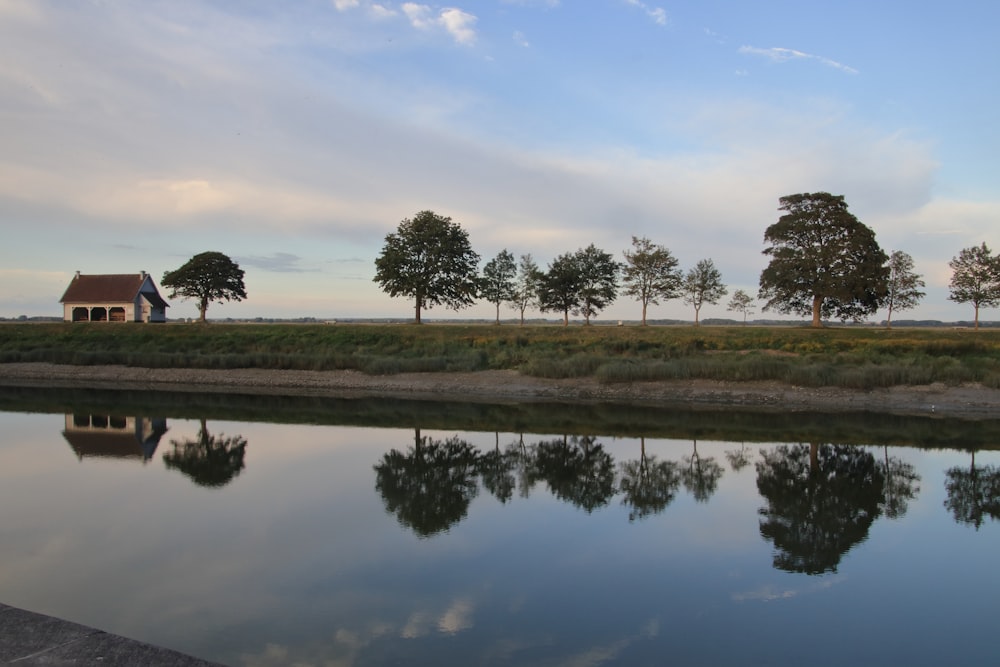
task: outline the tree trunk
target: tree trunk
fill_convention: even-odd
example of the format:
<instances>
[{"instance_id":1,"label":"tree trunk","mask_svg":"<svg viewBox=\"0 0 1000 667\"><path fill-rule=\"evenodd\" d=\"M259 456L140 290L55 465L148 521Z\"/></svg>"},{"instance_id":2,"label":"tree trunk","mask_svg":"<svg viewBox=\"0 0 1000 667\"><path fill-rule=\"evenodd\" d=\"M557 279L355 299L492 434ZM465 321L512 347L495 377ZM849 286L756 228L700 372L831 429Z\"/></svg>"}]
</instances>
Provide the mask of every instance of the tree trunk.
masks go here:
<instances>
[{"instance_id":1,"label":"tree trunk","mask_svg":"<svg viewBox=\"0 0 1000 667\"><path fill-rule=\"evenodd\" d=\"M567 309L565 310L564 311L564 326L568 326L568 309Z\"/></svg>"},{"instance_id":2,"label":"tree trunk","mask_svg":"<svg viewBox=\"0 0 1000 667\"><path fill-rule=\"evenodd\" d=\"M887 329L891 329L892 306L891 302L888 307L887 318Z\"/></svg>"},{"instance_id":3,"label":"tree trunk","mask_svg":"<svg viewBox=\"0 0 1000 667\"><path fill-rule=\"evenodd\" d=\"M975 305L975 320L974 327L977 331L979 327L979 305L977 302Z\"/></svg>"},{"instance_id":4,"label":"tree trunk","mask_svg":"<svg viewBox=\"0 0 1000 667\"><path fill-rule=\"evenodd\" d=\"M422 324L421 317L421 305L419 297L415 304L415 317L414 324Z\"/></svg>"},{"instance_id":5,"label":"tree trunk","mask_svg":"<svg viewBox=\"0 0 1000 667\"><path fill-rule=\"evenodd\" d=\"M498 325L500 324L499 317L500 302L497 302L496 307L496 315L495 324Z\"/></svg>"},{"instance_id":6,"label":"tree trunk","mask_svg":"<svg viewBox=\"0 0 1000 667\"><path fill-rule=\"evenodd\" d=\"M814 295L813 299L812 314L812 326L818 328L823 327L821 316L821 308L823 300L823 297L819 295Z\"/></svg>"},{"instance_id":7,"label":"tree trunk","mask_svg":"<svg viewBox=\"0 0 1000 667\"><path fill-rule=\"evenodd\" d=\"M695 309L695 314L694 323L695 327L700 325L699 316L700 306L696 306Z\"/></svg>"},{"instance_id":8,"label":"tree trunk","mask_svg":"<svg viewBox=\"0 0 1000 667\"><path fill-rule=\"evenodd\" d=\"M208 302L203 300L199 305L200 315L200 319L199 317L201 323L207 323L206 315L208 306Z\"/></svg>"},{"instance_id":9,"label":"tree trunk","mask_svg":"<svg viewBox=\"0 0 1000 667\"><path fill-rule=\"evenodd\" d=\"M647 303L644 302L642 305L642 326L646 326L647 324Z\"/></svg>"}]
</instances>

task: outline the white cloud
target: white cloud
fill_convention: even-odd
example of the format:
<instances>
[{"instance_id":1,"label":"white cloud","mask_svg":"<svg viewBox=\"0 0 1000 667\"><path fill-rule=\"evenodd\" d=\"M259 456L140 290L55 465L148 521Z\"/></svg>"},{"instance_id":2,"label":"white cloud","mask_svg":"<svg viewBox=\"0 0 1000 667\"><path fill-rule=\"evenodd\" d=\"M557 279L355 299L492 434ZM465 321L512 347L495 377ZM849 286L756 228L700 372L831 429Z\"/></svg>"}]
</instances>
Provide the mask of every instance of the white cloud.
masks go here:
<instances>
[{"instance_id":1,"label":"white cloud","mask_svg":"<svg viewBox=\"0 0 1000 667\"><path fill-rule=\"evenodd\" d=\"M337 10L341 11L345 11L349 9L353 9L359 7L361 1L357 0L332 0L334 6Z\"/></svg>"},{"instance_id":2,"label":"white cloud","mask_svg":"<svg viewBox=\"0 0 1000 667\"><path fill-rule=\"evenodd\" d=\"M474 43L476 39L476 31L473 29L478 17L455 8L441 10L440 21L445 28L458 44L469 45Z\"/></svg>"},{"instance_id":3,"label":"white cloud","mask_svg":"<svg viewBox=\"0 0 1000 667\"><path fill-rule=\"evenodd\" d=\"M792 49L782 47L762 48L747 46L743 46L739 48L739 52L743 54L762 56L774 62L781 63L793 60L800 59L815 60L823 64L850 74L858 74L858 70L831 59L821 56L811 54Z\"/></svg>"},{"instance_id":4,"label":"white cloud","mask_svg":"<svg viewBox=\"0 0 1000 667\"><path fill-rule=\"evenodd\" d=\"M436 27L441 27L452 36L456 43L469 46L475 43L476 33L473 27L477 21L477 17L458 8L449 8L443 9L435 16L433 8L427 5L409 2L402 4L402 9L413 27L420 30L430 30Z\"/></svg>"},{"instance_id":5,"label":"white cloud","mask_svg":"<svg viewBox=\"0 0 1000 667\"><path fill-rule=\"evenodd\" d=\"M644 11L649 18L653 20L656 24L665 26L668 22L667 12L662 8L650 6L640 0L624 0L626 4L635 7Z\"/></svg>"},{"instance_id":6,"label":"white cloud","mask_svg":"<svg viewBox=\"0 0 1000 667\"><path fill-rule=\"evenodd\" d=\"M512 36L513 41L519 46L526 48L530 47L530 43L524 33L520 31L515 31Z\"/></svg>"}]
</instances>

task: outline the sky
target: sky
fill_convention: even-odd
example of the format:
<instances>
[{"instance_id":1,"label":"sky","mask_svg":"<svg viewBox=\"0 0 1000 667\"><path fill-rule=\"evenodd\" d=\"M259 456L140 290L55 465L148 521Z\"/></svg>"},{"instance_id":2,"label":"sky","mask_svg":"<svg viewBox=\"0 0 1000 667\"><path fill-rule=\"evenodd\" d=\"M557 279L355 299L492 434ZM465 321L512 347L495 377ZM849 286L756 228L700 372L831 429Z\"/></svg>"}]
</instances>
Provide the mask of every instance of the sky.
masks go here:
<instances>
[{"instance_id":1,"label":"sky","mask_svg":"<svg viewBox=\"0 0 1000 667\"><path fill-rule=\"evenodd\" d=\"M711 258L729 289L757 294L765 228L777 221L780 196L823 191L844 196L853 214L874 230L883 250L908 252L928 287L919 308L894 314L894 319L972 320L972 306L948 301L949 262L961 249L983 243L1000 251L1000 134L997 130L1000 3L977 1L639 0L454 0L453 4L359 0L0 0L0 317L61 316L60 299L74 273L150 273L156 281L202 251L222 251L244 268L248 300L211 305L209 318L413 318L413 303L385 295L372 277L386 235L420 211L431 210L461 225L484 264L502 250L531 255L543 269L558 256L593 244L620 259L635 235L669 248L684 270ZM483 302L458 312L437 306L423 314L430 319L493 317L493 305ZM650 308L649 317L693 320L694 312L678 298ZM598 318L636 320L642 307L622 295ZM168 318L197 317L195 303L172 298ZM700 318L731 317L726 298L702 309Z\"/></svg>"}]
</instances>

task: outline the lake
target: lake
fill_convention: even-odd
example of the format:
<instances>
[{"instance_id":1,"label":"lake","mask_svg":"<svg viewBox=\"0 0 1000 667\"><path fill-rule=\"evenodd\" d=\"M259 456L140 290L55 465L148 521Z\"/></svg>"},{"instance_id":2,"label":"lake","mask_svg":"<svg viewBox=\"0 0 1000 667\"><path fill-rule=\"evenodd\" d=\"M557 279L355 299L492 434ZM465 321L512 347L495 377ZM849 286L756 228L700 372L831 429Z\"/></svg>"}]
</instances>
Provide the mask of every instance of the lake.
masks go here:
<instances>
[{"instance_id":1,"label":"lake","mask_svg":"<svg viewBox=\"0 0 1000 667\"><path fill-rule=\"evenodd\" d=\"M811 665L994 665L1000 657L993 635L1000 607L1000 422L897 416L719 412L600 405L435 403L364 398L288 398L3 389L0 400L0 602L59 617L230 665Z\"/></svg>"}]
</instances>

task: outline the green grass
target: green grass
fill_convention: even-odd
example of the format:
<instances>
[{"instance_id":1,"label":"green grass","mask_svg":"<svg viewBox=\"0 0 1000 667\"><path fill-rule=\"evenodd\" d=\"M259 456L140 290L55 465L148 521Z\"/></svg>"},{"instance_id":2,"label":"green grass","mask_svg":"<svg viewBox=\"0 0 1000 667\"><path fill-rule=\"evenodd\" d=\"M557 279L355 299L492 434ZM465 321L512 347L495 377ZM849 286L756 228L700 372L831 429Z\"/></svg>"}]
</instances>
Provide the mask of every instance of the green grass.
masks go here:
<instances>
[{"instance_id":1,"label":"green grass","mask_svg":"<svg viewBox=\"0 0 1000 667\"><path fill-rule=\"evenodd\" d=\"M7 323L0 325L0 362L47 362L81 365L124 365L140 367L247 368L318 370L355 369L369 374L514 369L530 375L553 378L595 377L608 383L700 378L731 381L774 381L806 386L837 386L862 389L900 385L977 382L989 387L1000 387L1000 331L934 328L889 330L866 327L834 327L819 329L796 327L652 326L648 327L458 324L183 324L149 325L90 323Z\"/></svg>"}]
</instances>

